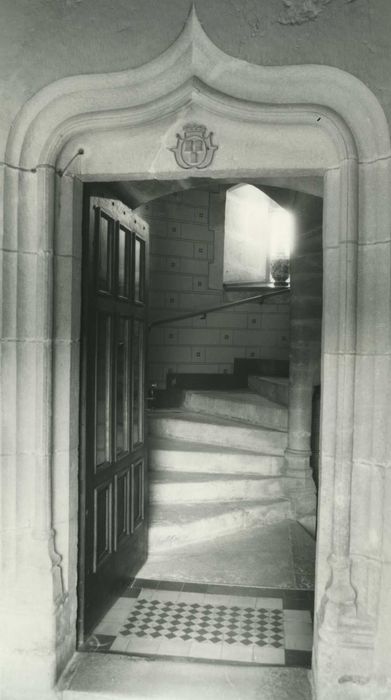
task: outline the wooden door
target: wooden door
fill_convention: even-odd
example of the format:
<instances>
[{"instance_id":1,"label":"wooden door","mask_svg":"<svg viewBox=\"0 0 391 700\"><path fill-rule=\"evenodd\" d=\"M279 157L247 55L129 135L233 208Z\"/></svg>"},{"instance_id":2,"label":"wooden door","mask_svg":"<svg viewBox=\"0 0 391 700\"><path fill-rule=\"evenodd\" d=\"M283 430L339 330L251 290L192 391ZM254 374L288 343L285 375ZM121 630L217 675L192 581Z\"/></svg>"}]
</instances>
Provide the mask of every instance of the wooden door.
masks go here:
<instances>
[{"instance_id":1,"label":"wooden door","mask_svg":"<svg viewBox=\"0 0 391 700\"><path fill-rule=\"evenodd\" d=\"M148 225L118 200L86 196L83 231L83 270L81 439L79 585L79 643L83 640L145 560L147 552L146 489L146 448L144 426L144 389L147 287Z\"/></svg>"}]
</instances>

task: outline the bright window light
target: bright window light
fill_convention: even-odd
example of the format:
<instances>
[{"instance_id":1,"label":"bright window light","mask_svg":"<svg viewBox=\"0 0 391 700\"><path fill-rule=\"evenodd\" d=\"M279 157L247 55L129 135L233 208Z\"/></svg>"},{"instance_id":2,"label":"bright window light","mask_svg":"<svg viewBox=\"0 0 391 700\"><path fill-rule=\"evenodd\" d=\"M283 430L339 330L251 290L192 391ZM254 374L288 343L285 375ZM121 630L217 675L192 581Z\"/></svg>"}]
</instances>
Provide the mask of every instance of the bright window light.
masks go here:
<instances>
[{"instance_id":1,"label":"bright window light","mask_svg":"<svg viewBox=\"0 0 391 700\"><path fill-rule=\"evenodd\" d=\"M293 242L294 222L293 215L279 205L267 195L255 186L246 184L240 184L228 189L226 195L224 254L224 284L287 284L289 277L289 259Z\"/></svg>"},{"instance_id":2,"label":"bright window light","mask_svg":"<svg viewBox=\"0 0 391 700\"><path fill-rule=\"evenodd\" d=\"M271 210L270 215L270 256L272 260L279 258L285 258L289 259L293 248L294 228L294 217L291 212L280 207Z\"/></svg>"}]
</instances>

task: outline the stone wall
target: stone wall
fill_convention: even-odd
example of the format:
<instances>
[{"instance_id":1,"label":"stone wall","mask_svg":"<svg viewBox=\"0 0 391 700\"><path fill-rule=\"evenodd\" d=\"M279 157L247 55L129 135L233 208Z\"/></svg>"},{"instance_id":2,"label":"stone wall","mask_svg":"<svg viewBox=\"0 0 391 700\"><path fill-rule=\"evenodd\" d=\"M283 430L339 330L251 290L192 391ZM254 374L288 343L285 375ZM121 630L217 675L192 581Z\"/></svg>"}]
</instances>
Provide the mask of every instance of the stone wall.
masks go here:
<instances>
[{"instance_id":1,"label":"stone wall","mask_svg":"<svg viewBox=\"0 0 391 700\"><path fill-rule=\"evenodd\" d=\"M150 306L150 320L184 314L193 310L216 306L238 298L258 294L259 290L240 292L223 292L223 261L222 250L224 231L224 212L225 190L217 185L207 190L188 190L155 200L138 208L137 212L147 220L150 226L151 245ZM148 382L157 382L159 387L164 387L167 373L233 373L234 358L265 358L288 360L289 350L289 296L282 296L262 305L255 303L208 315L206 319L195 318L152 328L149 339L149 361Z\"/></svg>"},{"instance_id":2,"label":"stone wall","mask_svg":"<svg viewBox=\"0 0 391 700\"><path fill-rule=\"evenodd\" d=\"M264 175L290 172L286 157L291 155L291 168L301 176L325 174L324 322L320 525L317 544L316 621L313 671L319 699L328 700L389 698L391 554L387 533L391 533L390 418L390 143L383 115L371 93L351 77L325 67L293 64L331 64L360 77L376 94L390 118L391 78L389 68L390 13L388 0L347 3L341 0L327 3L315 20L298 25L280 25L281 4L272 0L261 4L198 0L198 11L206 30L220 48L245 60L237 60L212 49L203 35L194 47L183 41L149 68L116 76L77 78L39 95L39 103L28 104L12 133L4 174L5 230L2 370L5 383L3 417L4 550L3 605L5 699L53 700L55 677L61 666L56 659L56 645L66 654L63 638L70 620L66 607L75 601L75 588L64 588L63 566L69 552L56 553L55 532L57 498L71 498L58 484L77 478L65 453L78 447L77 404L78 373L71 373L73 383L56 381L67 373L61 339L75 337L80 294L76 261L69 255L69 274L53 273L54 192L61 189L61 179L55 172L70 122L77 125L76 144L90 147L82 164L72 170L87 180L99 172L104 180L137 179L145 170L146 151L150 176L164 180L174 175L163 143L171 144L176 125L186 113L172 92L173 74L179 85L197 76L189 98L201 114L199 99L209 100L209 117L215 105L203 91L203 84L224 92L234 119L217 169L213 163L214 177L231 177L231 169L255 162ZM187 8L182 1L130 3L89 0L48 3L44 0L4 0L0 42L2 73L0 125L1 150L16 113L39 88L64 75L106 72L136 66L159 54L178 35ZM249 105L233 105L234 99L259 104L272 129L260 128L259 153L254 150L254 137L244 154L243 141ZM66 243L81 230L71 222L75 210L68 199L66 226L59 229L59 240ZM310 128L298 121L297 105L304 105L306 114L315 118ZM151 115L153 95L166 100L167 110L160 121L161 103ZM139 119L135 128L128 129L122 106ZM72 415L64 420L64 399L72 391ZM246 61L268 65L283 64L290 68L258 69ZM76 542L73 534L68 545L75 560ZM53 472L60 471L65 481L53 480ZM154 118L154 133L143 127ZM307 146L315 156L308 165ZM53 286L56 313L53 320Z\"/></svg>"}]
</instances>

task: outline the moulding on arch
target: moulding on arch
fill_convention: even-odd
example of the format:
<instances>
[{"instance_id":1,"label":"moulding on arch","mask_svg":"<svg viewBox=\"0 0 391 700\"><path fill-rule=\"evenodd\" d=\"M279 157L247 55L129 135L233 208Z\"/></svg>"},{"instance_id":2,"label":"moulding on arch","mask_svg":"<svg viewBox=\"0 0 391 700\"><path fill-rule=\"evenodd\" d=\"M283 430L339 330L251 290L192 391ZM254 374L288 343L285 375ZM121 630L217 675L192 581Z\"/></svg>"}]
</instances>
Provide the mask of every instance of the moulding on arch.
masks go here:
<instances>
[{"instance_id":1,"label":"moulding on arch","mask_svg":"<svg viewBox=\"0 0 391 700\"><path fill-rule=\"evenodd\" d=\"M299 107L311 108L319 128L330 129L330 123L335 122L334 128L349 131L360 161L370 161L390 157L390 143L387 123L382 109L372 92L358 79L339 69L320 65L270 66L266 67L252 64L226 54L211 41L203 29L193 8L181 33L175 42L157 58L138 68L112 73L73 76L57 81L39 92L22 108L11 129L6 150L6 162L12 166L31 168L48 161L42 161L49 140L55 141L57 135L67 129L74 120L90 120L95 115L104 121L110 114L119 116L122 111L148 105L174 92L194 78L199 79L209 90L252 104L275 106L288 112Z\"/></svg>"}]
</instances>

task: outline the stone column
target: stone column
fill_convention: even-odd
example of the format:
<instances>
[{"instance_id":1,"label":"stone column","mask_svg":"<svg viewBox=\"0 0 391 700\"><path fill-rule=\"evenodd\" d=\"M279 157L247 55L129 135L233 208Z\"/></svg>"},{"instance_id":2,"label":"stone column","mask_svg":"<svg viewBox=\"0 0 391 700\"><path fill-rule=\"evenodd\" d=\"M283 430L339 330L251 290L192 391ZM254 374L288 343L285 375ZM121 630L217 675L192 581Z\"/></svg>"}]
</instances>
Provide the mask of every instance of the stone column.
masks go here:
<instances>
[{"instance_id":1,"label":"stone column","mask_svg":"<svg viewBox=\"0 0 391 700\"><path fill-rule=\"evenodd\" d=\"M51 506L52 489L51 476L51 459L52 271L53 259L52 243L45 234L52 231L53 222L47 220L47 212L51 218L54 214L47 202L53 200L53 172L48 167L35 172L20 172L8 169L5 174L5 200L10 204L4 215L2 334L1 372L2 380L2 492L5 496L3 506L1 593L2 637L2 684L5 700L27 697L31 700L52 700L56 674L56 610L62 594L59 558L55 551Z\"/></svg>"},{"instance_id":2,"label":"stone column","mask_svg":"<svg viewBox=\"0 0 391 700\"><path fill-rule=\"evenodd\" d=\"M310 525L314 525L313 519L307 516L314 516L316 507L315 487L310 467L312 405L313 389L320 381L321 334L322 314L322 283L323 277L322 264L322 199L299 193L295 200L294 208L296 216L296 231L293 254L291 260L291 276L290 365L288 446L285 455L287 486L295 514L299 518L305 517Z\"/></svg>"}]
</instances>

